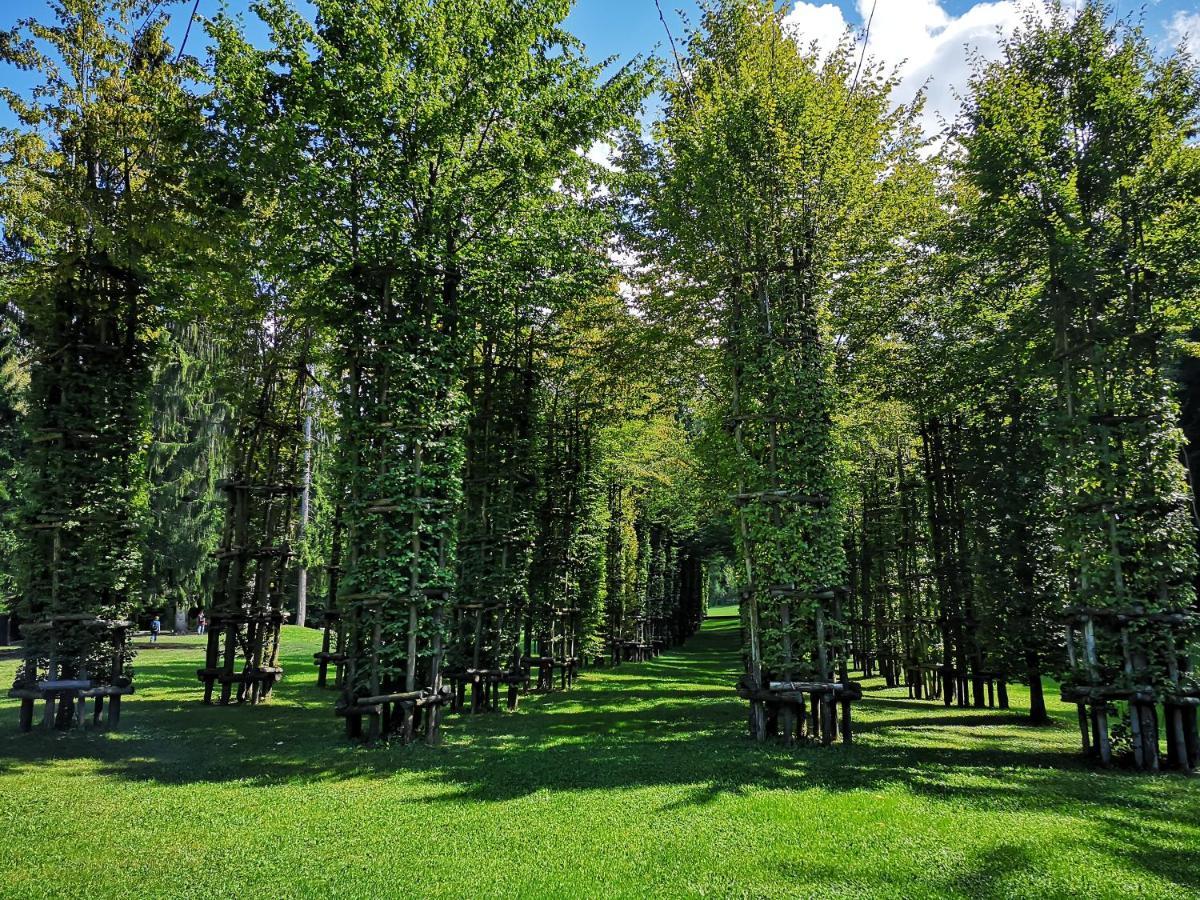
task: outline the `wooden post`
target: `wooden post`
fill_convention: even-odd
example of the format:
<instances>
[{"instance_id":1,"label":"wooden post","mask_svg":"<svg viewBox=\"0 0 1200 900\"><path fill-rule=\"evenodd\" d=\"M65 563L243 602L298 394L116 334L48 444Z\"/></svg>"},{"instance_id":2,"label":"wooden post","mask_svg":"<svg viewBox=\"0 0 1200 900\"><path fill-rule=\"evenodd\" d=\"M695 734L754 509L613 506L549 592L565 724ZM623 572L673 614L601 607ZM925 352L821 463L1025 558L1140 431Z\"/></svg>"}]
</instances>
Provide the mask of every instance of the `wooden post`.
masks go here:
<instances>
[{"instance_id":1,"label":"wooden post","mask_svg":"<svg viewBox=\"0 0 1200 900\"><path fill-rule=\"evenodd\" d=\"M19 725L20 731L28 733L32 728L32 724L34 708L34 699L26 697L21 700L19 715Z\"/></svg>"},{"instance_id":2,"label":"wooden post","mask_svg":"<svg viewBox=\"0 0 1200 900\"><path fill-rule=\"evenodd\" d=\"M422 497L421 480L423 465L423 446L417 442L413 448L413 483L412 496L414 501L411 517L410 532L409 611L407 635L405 685L406 693L416 690L418 612L417 607L417 597L421 587L421 563L422 541L421 537L422 515L421 511ZM405 706L403 714L403 740L407 743L413 741L415 706Z\"/></svg>"},{"instance_id":3,"label":"wooden post","mask_svg":"<svg viewBox=\"0 0 1200 900\"><path fill-rule=\"evenodd\" d=\"M124 648L126 637L126 629L122 626L115 630L113 639L114 643L110 669L110 683L117 688L123 677L124 661ZM112 731L118 727L120 718L121 696L118 692L109 697L106 724L106 729Z\"/></svg>"},{"instance_id":4,"label":"wooden post","mask_svg":"<svg viewBox=\"0 0 1200 900\"><path fill-rule=\"evenodd\" d=\"M781 603L780 609L784 663L783 680L791 681L793 676L792 665L792 648L790 606L786 600ZM794 713L793 707L786 703L781 705L780 714L780 723L784 737L785 745L789 746L793 745L793 734L795 730Z\"/></svg>"},{"instance_id":5,"label":"wooden post","mask_svg":"<svg viewBox=\"0 0 1200 900\"><path fill-rule=\"evenodd\" d=\"M1182 771L1190 773L1193 765L1189 756L1184 724L1183 708L1177 703L1166 703L1164 707L1165 724L1168 731L1168 758ZM1173 633L1168 629L1166 633L1166 653L1168 665L1168 676L1174 688L1178 690L1181 679L1179 660Z\"/></svg>"},{"instance_id":6,"label":"wooden post","mask_svg":"<svg viewBox=\"0 0 1200 900\"><path fill-rule=\"evenodd\" d=\"M328 661L328 657L331 651L331 629L332 623L331 619L327 616L324 622L321 650L321 656L318 667L317 687L325 688L327 683Z\"/></svg>"},{"instance_id":7,"label":"wooden post","mask_svg":"<svg viewBox=\"0 0 1200 900\"><path fill-rule=\"evenodd\" d=\"M53 691L45 692L44 701L43 727L49 730L54 727L56 710L56 696ZM53 629L55 625L51 624L51 646L47 674L47 680L53 681L57 679L59 669L57 659L57 632Z\"/></svg>"},{"instance_id":8,"label":"wooden post","mask_svg":"<svg viewBox=\"0 0 1200 900\"><path fill-rule=\"evenodd\" d=\"M409 605L409 616L407 634L407 652L405 686L406 692L413 692L416 688L417 644L418 614L417 605L414 599ZM412 741L414 733L414 718L415 706L404 706L403 717L403 739L406 743ZM418 564L414 560L414 567Z\"/></svg>"},{"instance_id":9,"label":"wooden post","mask_svg":"<svg viewBox=\"0 0 1200 900\"><path fill-rule=\"evenodd\" d=\"M237 703L248 701L253 705L256 701L258 665L261 642L261 629L258 622L253 619L253 612L246 624L246 643L247 651L243 666L243 680L238 684L237 693Z\"/></svg>"},{"instance_id":10,"label":"wooden post","mask_svg":"<svg viewBox=\"0 0 1200 900\"><path fill-rule=\"evenodd\" d=\"M826 649L826 639L824 611L818 598L815 614L818 670L822 681L830 681L830 675Z\"/></svg>"},{"instance_id":11,"label":"wooden post","mask_svg":"<svg viewBox=\"0 0 1200 900\"><path fill-rule=\"evenodd\" d=\"M481 605L475 611L474 638L472 660L472 668L476 669L480 668L482 637L483 610Z\"/></svg>"},{"instance_id":12,"label":"wooden post","mask_svg":"<svg viewBox=\"0 0 1200 900\"><path fill-rule=\"evenodd\" d=\"M1135 764L1138 769L1144 769L1147 762L1145 758L1141 729L1141 718L1137 702L1131 699L1129 706L1133 749ZM1130 647L1128 629L1122 625L1120 632L1120 637L1124 659L1124 672L1132 679L1134 672L1134 667Z\"/></svg>"},{"instance_id":13,"label":"wooden post","mask_svg":"<svg viewBox=\"0 0 1200 900\"><path fill-rule=\"evenodd\" d=\"M106 725L106 729L110 731L116 731L119 727L122 698L121 694L114 694L109 698Z\"/></svg>"},{"instance_id":14,"label":"wooden post","mask_svg":"<svg viewBox=\"0 0 1200 900\"><path fill-rule=\"evenodd\" d=\"M232 681L236 649L237 624L231 620L226 620L224 632L225 641L222 671L220 705L227 705L231 699Z\"/></svg>"},{"instance_id":15,"label":"wooden post","mask_svg":"<svg viewBox=\"0 0 1200 900\"><path fill-rule=\"evenodd\" d=\"M376 607L373 611L373 618L371 634L371 645L369 687L371 696L377 696L382 692L380 655L382 644L381 620L382 610ZM380 736L381 718L380 714L372 713L369 717L369 726L368 741L372 744L376 743Z\"/></svg>"},{"instance_id":16,"label":"wooden post","mask_svg":"<svg viewBox=\"0 0 1200 900\"><path fill-rule=\"evenodd\" d=\"M1106 766L1111 765L1112 759L1111 746L1108 728L1107 705L1103 700L1092 705L1092 710L1095 727L1097 743L1102 764ZM1083 626L1086 654L1093 685L1097 676L1098 664L1093 619L1089 616L1084 616Z\"/></svg>"},{"instance_id":17,"label":"wooden post","mask_svg":"<svg viewBox=\"0 0 1200 900\"><path fill-rule=\"evenodd\" d=\"M75 728L82 728L86 709L87 699L81 690L76 693L74 699L75 706L74 721ZM81 667L78 673L79 680L83 682L90 682L89 674L87 668Z\"/></svg>"},{"instance_id":18,"label":"wooden post","mask_svg":"<svg viewBox=\"0 0 1200 900\"><path fill-rule=\"evenodd\" d=\"M1079 726L1081 735L1082 750L1085 756L1091 755L1091 741L1090 736L1091 730L1088 719L1087 705L1083 701L1076 703ZM1073 671L1077 665L1077 658L1075 644L1075 628L1073 623L1068 623L1066 631L1066 646L1069 666Z\"/></svg>"},{"instance_id":19,"label":"wooden post","mask_svg":"<svg viewBox=\"0 0 1200 900\"><path fill-rule=\"evenodd\" d=\"M37 674L37 657L27 641L24 658L25 679L29 688L36 688ZM21 700L19 716L19 727L21 732L31 732L32 726L35 702L32 697L26 697Z\"/></svg>"},{"instance_id":20,"label":"wooden post","mask_svg":"<svg viewBox=\"0 0 1200 900\"><path fill-rule=\"evenodd\" d=\"M444 613L444 606L438 605L434 612L434 632L430 665L430 687L435 697L440 697L442 689L442 677L441 666L443 650L442 633L442 621ZM427 743L434 745L440 743L441 736L440 727L440 721L442 712L441 703L437 702L427 708L426 737Z\"/></svg>"},{"instance_id":21,"label":"wooden post","mask_svg":"<svg viewBox=\"0 0 1200 900\"><path fill-rule=\"evenodd\" d=\"M213 673L218 667L220 659L220 640L221 632L210 623L206 636L205 667L203 704L211 704L215 683Z\"/></svg>"},{"instance_id":22,"label":"wooden post","mask_svg":"<svg viewBox=\"0 0 1200 900\"><path fill-rule=\"evenodd\" d=\"M361 641L361 604L350 608L350 620L348 636L348 649L345 676L343 680L342 696L346 718L347 736L352 739L361 736L361 717L352 713L355 702L355 682L357 678L357 664Z\"/></svg>"}]
</instances>

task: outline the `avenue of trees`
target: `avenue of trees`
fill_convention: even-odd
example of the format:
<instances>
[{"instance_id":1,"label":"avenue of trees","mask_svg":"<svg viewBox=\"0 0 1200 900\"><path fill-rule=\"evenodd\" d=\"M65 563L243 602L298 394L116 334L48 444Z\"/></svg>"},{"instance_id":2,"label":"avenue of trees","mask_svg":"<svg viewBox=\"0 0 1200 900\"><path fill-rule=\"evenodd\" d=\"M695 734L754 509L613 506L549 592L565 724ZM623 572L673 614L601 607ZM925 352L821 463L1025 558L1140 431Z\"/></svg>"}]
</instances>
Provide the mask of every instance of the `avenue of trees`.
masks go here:
<instances>
[{"instance_id":1,"label":"avenue of trees","mask_svg":"<svg viewBox=\"0 0 1200 900\"><path fill-rule=\"evenodd\" d=\"M183 47L165 41L165 12L151 0L56 0L52 16L0 34L0 59L37 76L33 92L2 91L17 124L0 134L0 595L23 646L15 685L23 727L82 724L86 699L113 724L136 681L132 634L154 615L182 631L203 611L210 627L196 694L208 702L260 702L280 679L280 625L324 627L320 668L351 737L436 738L444 710L570 683L581 666L642 659L689 637L711 599L740 601L750 733L758 739L850 741L860 679L877 677L932 705L1007 706L1010 683L1029 684L1033 725L1048 722L1043 677L1078 707L1084 752L1149 769L1198 765L1197 486L1200 445L1200 73L1183 50L1159 48L1101 3L1034 3L996 61L976 64L958 117L934 143L920 129L921 98L901 103L895 77L847 37L832 51L800 43L769 0L711 0L665 61L595 61L564 27L569 0L317 0L311 22L282 0L254 4L269 38L254 44L237 17L197 21ZM662 100L656 121L639 118L652 91ZM591 161L597 144L613 146L611 167Z\"/></svg>"}]
</instances>

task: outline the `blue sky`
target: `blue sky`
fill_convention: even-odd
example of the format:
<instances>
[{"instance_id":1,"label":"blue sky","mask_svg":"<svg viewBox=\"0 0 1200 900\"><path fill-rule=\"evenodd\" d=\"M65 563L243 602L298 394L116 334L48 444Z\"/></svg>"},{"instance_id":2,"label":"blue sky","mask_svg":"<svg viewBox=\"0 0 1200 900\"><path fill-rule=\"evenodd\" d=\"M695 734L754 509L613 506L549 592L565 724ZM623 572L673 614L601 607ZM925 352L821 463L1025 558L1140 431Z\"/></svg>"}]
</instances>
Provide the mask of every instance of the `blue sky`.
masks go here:
<instances>
[{"instance_id":1,"label":"blue sky","mask_svg":"<svg viewBox=\"0 0 1200 900\"><path fill-rule=\"evenodd\" d=\"M995 52L998 32L1012 30L1023 0L814 0L791 3L789 20L805 40L828 46L847 26L860 30L874 3L875 15L867 50L872 56L896 67L902 77L899 99L905 100L923 85L928 94L927 128L932 132L958 108L954 88L962 83L967 70L967 46L987 57ZM615 56L621 61L656 51L666 52L665 32L653 0L578 0L567 25L584 41L594 59ZM1195 0L1109 0L1121 14L1141 14L1149 37L1165 50L1190 33L1192 50L1200 57L1200 4ZM10 28L20 17L48 15L46 0L0 0L0 28ZM678 40L684 29L679 15L695 14L696 0L661 0L669 24ZM181 38L192 2L166 2L162 3L172 17L169 33L176 42ZM20 88L28 86L28 75L0 66L0 84ZM213 14L222 0L199 0L200 15ZM231 9L244 9L250 0L229 0ZM202 41L204 32L193 28L191 41ZM0 123L9 123L12 117L0 107ZM189 46L194 53L202 47Z\"/></svg>"}]
</instances>

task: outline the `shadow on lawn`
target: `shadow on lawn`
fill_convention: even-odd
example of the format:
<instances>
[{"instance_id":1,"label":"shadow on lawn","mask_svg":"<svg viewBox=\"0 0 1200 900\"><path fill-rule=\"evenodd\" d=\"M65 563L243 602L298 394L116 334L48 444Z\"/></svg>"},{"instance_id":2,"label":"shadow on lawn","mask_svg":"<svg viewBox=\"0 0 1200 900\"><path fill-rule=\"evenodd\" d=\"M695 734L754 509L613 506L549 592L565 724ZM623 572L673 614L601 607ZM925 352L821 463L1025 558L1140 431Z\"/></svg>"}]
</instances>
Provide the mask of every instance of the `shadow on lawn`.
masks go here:
<instances>
[{"instance_id":1,"label":"shadow on lawn","mask_svg":"<svg viewBox=\"0 0 1200 900\"><path fill-rule=\"evenodd\" d=\"M1190 888L1200 887L1200 878L1169 839L1200 825L1200 790L1190 783L1180 788L1192 792L1183 814L1164 807L1155 780L1113 773L1093 778L1064 741L1058 749L1037 749L1014 739L1008 746L914 746L897 743L897 730L907 739L925 729L1015 727L1019 716L874 696L861 702L860 742L849 748L756 746L744 737L746 708L730 690L737 676L737 620L713 621L685 647L650 662L599 670L570 692L523 698L521 713L451 717L444 747L396 746L367 750L347 744L332 710L334 692L315 689L311 657L296 651L284 661L292 676L280 686L276 702L253 708L206 707L199 703L193 663L177 654L144 653L137 659L138 679L150 695L128 703L125 730L117 735L16 734L12 704L1 709L0 772L41 765L48 759L90 759L103 774L128 780L172 784L234 781L262 788L282 782L405 777L454 790L432 792L431 802L505 801L545 790L560 792L674 786L687 790L668 810L762 790L873 790L901 782L915 795L964 808L984 810L1066 811L1095 823L1098 839L1115 840L1121 853L1153 873ZM1022 861L1001 847L1004 858L984 862L1004 870ZM1131 809L1146 826L1133 835L1126 833ZM887 717L913 709L929 714Z\"/></svg>"},{"instance_id":2,"label":"shadow on lawn","mask_svg":"<svg viewBox=\"0 0 1200 900\"><path fill-rule=\"evenodd\" d=\"M940 715L932 714L936 707L928 707L931 712L925 715L906 718L893 718L877 720L860 725L856 731L860 734L864 733L883 732L895 729L920 729L946 727L955 727L986 728L1024 726L1024 718L1016 714L992 713L973 713Z\"/></svg>"}]
</instances>

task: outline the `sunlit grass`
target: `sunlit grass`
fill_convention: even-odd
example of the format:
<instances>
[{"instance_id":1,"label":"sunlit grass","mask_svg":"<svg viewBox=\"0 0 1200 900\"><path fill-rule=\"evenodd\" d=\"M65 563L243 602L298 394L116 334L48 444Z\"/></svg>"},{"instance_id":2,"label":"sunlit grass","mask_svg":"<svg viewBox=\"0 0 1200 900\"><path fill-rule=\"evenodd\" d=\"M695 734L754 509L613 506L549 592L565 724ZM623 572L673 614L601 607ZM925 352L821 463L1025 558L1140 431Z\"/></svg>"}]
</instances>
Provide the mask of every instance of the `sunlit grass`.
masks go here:
<instances>
[{"instance_id":1,"label":"sunlit grass","mask_svg":"<svg viewBox=\"0 0 1200 900\"><path fill-rule=\"evenodd\" d=\"M444 745L360 749L344 742L329 692L316 690L311 660L318 634L288 627L285 642L287 675L272 703L256 708L206 708L196 702L199 648L145 650L137 659L138 694L127 703L120 734L17 734L15 704L0 701L0 893L4 896L254 896L755 896L1186 897L1200 893L1200 783L1180 778L1093 772L1078 761L1072 711L1055 704L1056 726L1037 730L1022 724L1021 713L953 709L911 700L871 682L857 714L858 740L852 749L758 747L743 738L746 708L731 692L738 668L736 619L715 619L687 646L644 664L590 671L572 692L523 699L520 712L450 719ZM14 663L0 663L0 679L10 680Z\"/></svg>"}]
</instances>

